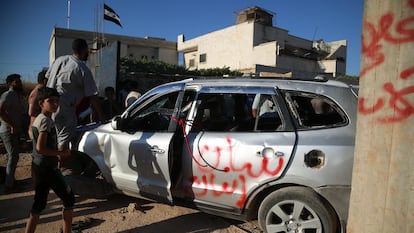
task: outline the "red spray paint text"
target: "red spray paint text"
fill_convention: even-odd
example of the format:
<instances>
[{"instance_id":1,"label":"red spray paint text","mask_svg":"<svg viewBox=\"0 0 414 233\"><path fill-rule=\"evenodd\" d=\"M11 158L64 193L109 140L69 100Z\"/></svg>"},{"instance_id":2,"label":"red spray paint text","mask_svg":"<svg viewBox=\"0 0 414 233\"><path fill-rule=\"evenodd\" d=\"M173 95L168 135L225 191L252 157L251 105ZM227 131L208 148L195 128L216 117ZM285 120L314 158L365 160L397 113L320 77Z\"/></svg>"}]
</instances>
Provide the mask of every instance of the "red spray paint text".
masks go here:
<instances>
[{"instance_id":1,"label":"red spray paint text","mask_svg":"<svg viewBox=\"0 0 414 233\"><path fill-rule=\"evenodd\" d=\"M253 163L249 162L245 162L238 166L234 163L235 159L235 154L233 150L233 140L227 136L226 140L226 147L222 148L218 146L212 148L206 144L199 147L202 148L197 156L192 153L190 144L187 137L185 120L173 118L175 117L170 117L179 124L183 131L186 147L189 154L192 158L198 170L203 174L201 177L197 176L193 176L191 181L193 189L200 190L203 191L194 194L195 196L202 197L208 195L209 190L211 190L213 196L218 197L222 195L233 195L236 190L240 193L240 197L235 204L241 209L245 204L247 197L246 177L257 178L264 176L273 177L280 175L285 164L283 157L277 158L277 163L275 164L270 163L270 159L261 156L261 164L259 168L255 170ZM237 174L235 178L229 182L221 182L221 189L217 189L216 173L224 173L232 172L232 174ZM209 165L203 164L203 156L207 156L208 153L210 158L215 157L214 161L210 161ZM223 151L227 151L227 155L223 155ZM224 169L218 169L223 165Z\"/></svg>"},{"instance_id":2,"label":"red spray paint text","mask_svg":"<svg viewBox=\"0 0 414 233\"><path fill-rule=\"evenodd\" d=\"M201 151L199 156L205 156L208 154L215 153L216 157L212 167L200 166L196 163L200 172L204 173L201 178L197 176L193 176L193 187L197 187L197 191L201 189L204 191L195 194L198 198L207 195L209 190L212 190L212 195L218 197L224 194L231 195L236 191L241 193L240 198L237 200L236 205L241 208L244 206L247 196L246 178L257 178L265 176L272 177L279 176L284 165L284 161L283 157L279 157L276 164L270 163L270 159L266 158L261 158L261 165L255 172L255 166L250 162L245 162L238 166L233 162L236 160L231 138L226 138L227 144L227 148L216 147L211 150L209 146L205 145ZM216 172L221 172L216 169L222 165L220 164L227 164L223 170L226 172L231 172L238 175L230 182L222 182L220 190L217 190ZM229 153L223 156L222 151L226 151Z\"/></svg>"},{"instance_id":3,"label":"red spray paint text","mask_svg":"<svg viewBox=\"0 0 414 233\"><path fill-rule=\"evenodd\" d=\"M395 20L395 15L392 13L388 13L380 17L376 27L374 23L367 22L363 22L365 35L362 38L362 56L368 61L368 65L361 68L361 78L363 78L369 71L382 64L386 61L386 57L382 49L384 44L398 45L405 43L410 43L414 42L414 16L409 16L400 20ZM361 115L370 115L375 114L375 120L380 123L397 123L405 120L414 114L414 103L410 100L409 95L414 94L414 86L411 85L399 88L390 81L382 85L383 91L386 95L373 100L369 100L364 97L360 97L358 110ZM409 79L414 73L414 65L403 69L399 76L400 79L405 80ZM409 8L414 8L414 0L405 0ZM382 110L388 110L385 108L389 108L388 115L384 115ZM371 105L366 103L371 101Z\"/></svg>"}]
</instances>

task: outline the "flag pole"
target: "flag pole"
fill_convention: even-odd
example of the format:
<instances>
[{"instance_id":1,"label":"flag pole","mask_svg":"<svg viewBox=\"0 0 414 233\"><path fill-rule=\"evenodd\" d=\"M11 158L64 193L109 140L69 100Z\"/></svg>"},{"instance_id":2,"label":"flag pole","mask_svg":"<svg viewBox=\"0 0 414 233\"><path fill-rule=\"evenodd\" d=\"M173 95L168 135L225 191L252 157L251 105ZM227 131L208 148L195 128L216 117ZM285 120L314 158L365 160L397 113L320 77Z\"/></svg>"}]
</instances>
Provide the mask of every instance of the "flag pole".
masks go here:
<instances>
[{"instance_id":1,"label":"flag pole","mask_svg":"<svg viewBox=\"0 0 414 233\"><path fill-rule=\"evenodd\" d=\"M95 46L96 42L97 44L98 32L98 28L99 30L98 23L99 25L98 21L99 17L98 18L99 11L98 7L98 3L96 0L96 4L94 14L94 39L93 37L94 44L94 49L96 49Z\"/></svg>"},{"instance_id":2,"label":"flag pole","mask_svg":"<svg viewBox=\"0 0 414 233\"><path fill-rule=\"evenodd\" d=\"M71 28L70 27L70 0L68 0L68 4L67 17L67 29Z\"/></svg>"},{"instance_id":3,"label":"flag pole","mask_svg":"<svg viewBox=\"0 0 414 233\"><path fill-rule=\"evenodd\" d=\"M105 15L104 11L104 7L105 1L103 0L102 1L101 8L102 6L101 10L102 18L101 16L102 24L102 42L103 44L105 40L104 37L104 29L105 31L104 23L105 25L104 20L104 15Z\"/></svg>"},{"instance_id":4,"label":"flag pole","mask_svg":"<svg viewBox=\"0 0 414 233\"><path fill-rule=\"evenodd\" d=\"M100 16L101 24L101 31L102 31L101 35L102 35L100 47L99 56L99 65L100 67L103 59L103 52L102 50L105 39L104 38L104 23L105 25L104 18L104 5L105 1L103 0L102 1L102 3L100 5L100 10L101 18ZM101 68L100 69L101 71Z\"/></svg>"}]
</instances>

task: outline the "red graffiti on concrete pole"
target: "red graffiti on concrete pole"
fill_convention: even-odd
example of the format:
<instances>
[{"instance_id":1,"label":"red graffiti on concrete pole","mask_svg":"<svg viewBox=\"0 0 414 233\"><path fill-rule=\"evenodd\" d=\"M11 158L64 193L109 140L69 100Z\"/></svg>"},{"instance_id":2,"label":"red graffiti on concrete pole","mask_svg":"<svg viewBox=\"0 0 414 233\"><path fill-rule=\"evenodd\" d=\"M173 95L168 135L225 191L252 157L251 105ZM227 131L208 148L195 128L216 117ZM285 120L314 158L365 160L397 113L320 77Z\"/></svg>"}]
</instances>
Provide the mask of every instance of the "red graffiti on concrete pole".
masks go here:
<instances>
[{"instance_id":1,"label":"red graffiti on concrete pole","mask_svg":"<svg viewBox=\"0 0 414 233\"><path fill-rule=\"evenodd\" d=\"M403 79L407 79L412 75L414 74L414 66L412 67L411 67L405 70L400 73L400 78Z\"/></svg>"},{"instance_id":2,"label":"red graffiti on concrete pole","mask_svg":"<svg viewBox=\"0 0 414 233\"><path fill-rule=\"evenodd\" d=\"M365 33L362 38L362 56L369 61L367 66L361 68L361 78L369 71L386 61L386 57L382 49L385 43L396 45L414 42L414 16L409 16L397 21L393 13L385 13L376 24L368 22L363 22ZM360 96L358 110L363 115L371 115L375 114L375 120L380 123L394 123L403 121L414 114L414 103L409 101L413 99L408 96L414 94L414 86L401 87L397 88L394 84L388 82L383 85L383 91L386 95L380 97L373 101ZM402 69L404 70L399 74L399 79L406 80L414 75L414 66ZM407 6L414 9L414 0L406 0ZM388 109L388 115L382 114L382 111ZM373 103L370 105L366 103L371 102Z\"/></svg>"},{"instance_id":3,"label":"red graffiti on concrete pole","mask_svg":"<svg viewBox=\"0 0 414 233\"><path fill-rule=\"evenodd\" d=\"M370 70L382 64L385 60L385 56L382 50L383 46L383 43L398 44L406 43L414 41L414 16L410 16L395 22L395 17L393 13L388 13L381 16L376 26L374 23L364 21L363 24L365 34L362 35L362 56L366 58L369 62L366 66L361 68L360 76L362 77ZM414 72L414 66L407 68L400 74L400 78L406 78ZM407 0L407 5L412 8L414 8L414 0Z\"/></svg>"},{"instance_id":4,"label":"red graffiti on concrete pole","mask_svg":"<svg viewBox=\"0 0 414 233\"><path fill-rule=\"evenodd\" d=\"M399 90L396 90L393 84L388 82L383 85L383 88L389 96L388 101L386 102L385 97L380 97L372 107L367 107L365 103L366 99L362 97L359 100L359 112L364 115L367 115L377 113L385 107L387 103L389 108L394 110L392 116L377 116L376 120L381 123L393 123L402 121L414 114L414 103L411 103L407 97L410 95L414 95L414 86L405 87Z\"/></svg>"}]
</instances>

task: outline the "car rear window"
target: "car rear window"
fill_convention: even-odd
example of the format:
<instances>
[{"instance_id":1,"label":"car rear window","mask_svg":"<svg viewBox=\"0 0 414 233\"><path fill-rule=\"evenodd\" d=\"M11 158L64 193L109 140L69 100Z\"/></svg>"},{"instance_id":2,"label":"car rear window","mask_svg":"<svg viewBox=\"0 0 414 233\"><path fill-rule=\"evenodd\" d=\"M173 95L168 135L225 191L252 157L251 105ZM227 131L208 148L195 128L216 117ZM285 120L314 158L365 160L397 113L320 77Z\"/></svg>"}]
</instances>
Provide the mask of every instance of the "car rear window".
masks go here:
<instances>
[{"instance_id":1,"label":"car rear window","mask_svg":"<svg viewBox=\"0 0 414 233\"><path fill-rule=\"evenodd\" d=\"M286 97L288 102L291 102L290 106L293 113L296 117L298 126L302 129L321 128L326 128L342 126L347 124L348 122L346 115L342 109L333 101L327 97L322 95L318 95L310 93L296 92L287 92Z\"/></svg>"}]
</instances>

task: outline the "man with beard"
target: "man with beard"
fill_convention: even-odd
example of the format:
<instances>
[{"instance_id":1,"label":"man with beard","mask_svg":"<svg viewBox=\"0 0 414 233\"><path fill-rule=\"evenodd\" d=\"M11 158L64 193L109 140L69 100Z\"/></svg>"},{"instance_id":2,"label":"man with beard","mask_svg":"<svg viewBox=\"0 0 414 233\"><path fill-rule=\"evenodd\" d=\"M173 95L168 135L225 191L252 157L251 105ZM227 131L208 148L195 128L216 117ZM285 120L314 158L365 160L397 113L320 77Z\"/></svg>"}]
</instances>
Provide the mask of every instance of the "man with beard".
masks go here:
<instances>
[{"instance_id":1,"label":"man with beard","mask_svg":"<svg viewBox=\"0 0 414 233\"><path fill-rule=\"evenodd\" d=\"M7 152L8 159L6 171L5 188L5 194L13 191L15 187L15 172L19 157L20 145L20 134L22 133L23 113L23 103L21 99L21 95L23 88L20 74L12 74L6 77L6 83L9 89L1 95L0 102L0 116L1 120L0 131L0 136Z\"/></svg>"}]
</instances>

